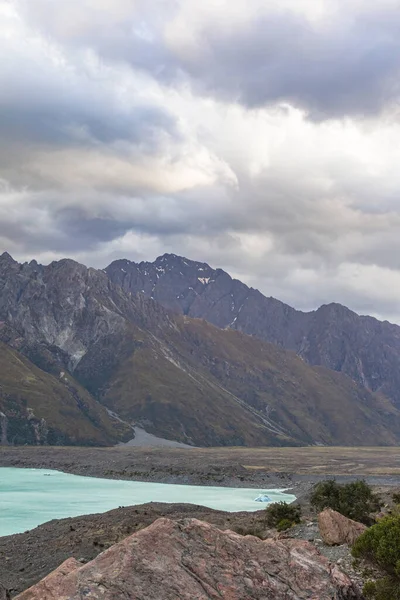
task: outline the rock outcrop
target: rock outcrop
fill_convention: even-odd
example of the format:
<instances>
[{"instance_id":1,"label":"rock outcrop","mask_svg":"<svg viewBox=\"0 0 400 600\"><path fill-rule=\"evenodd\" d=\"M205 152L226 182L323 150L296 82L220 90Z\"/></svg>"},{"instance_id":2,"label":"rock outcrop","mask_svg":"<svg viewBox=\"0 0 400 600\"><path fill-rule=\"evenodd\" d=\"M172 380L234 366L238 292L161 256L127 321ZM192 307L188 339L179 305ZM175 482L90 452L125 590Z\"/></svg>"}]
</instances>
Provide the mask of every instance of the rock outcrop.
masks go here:
<instances>
[{"instance_id":1,"label":"rock outcrop","mask_svg":"<svg viewBox=\"0 0 400 600\"><path fill-rule=\"evenodd\" d=\"M105 551L89 564L82 565L73 559L69 559L55 571L35 586L17 596L17 600L77 600L85 597L97 600L215 600L222 597L228 600L353 600L361 597L349 578L336 567L332 567L328 561L308 542L296 540L261 540L251 536L243 537L230 531L221 531L213 526L194 519L188 519L175 522L163 518Z\"/></svg>"},{"instance_id":2,"label":"rock outcrop","mask_svg":"<svg viewBox=\"0 0 400 600\"><path fill-rule=\"evenodd\" d=\"M350 519L335 511L329 508L327 508L318 515L318 524L321 537L326 544L332 546L345 544L352 545L356 540L367 528L365 525Z\"/></svg>"}]
</instances>

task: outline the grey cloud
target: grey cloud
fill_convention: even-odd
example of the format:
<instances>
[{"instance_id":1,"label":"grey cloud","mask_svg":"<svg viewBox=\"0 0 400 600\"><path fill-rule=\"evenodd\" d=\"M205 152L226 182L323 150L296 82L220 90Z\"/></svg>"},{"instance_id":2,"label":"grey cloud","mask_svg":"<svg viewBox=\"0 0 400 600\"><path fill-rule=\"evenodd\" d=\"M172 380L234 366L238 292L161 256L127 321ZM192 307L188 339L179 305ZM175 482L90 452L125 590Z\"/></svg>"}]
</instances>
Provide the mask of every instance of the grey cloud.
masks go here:
<instances>
[{"instance_id":1,"label":"grey cloud","mask_svg":"<svg viewBox=\"0 0 400 600\"><path fill-rule=\"evenodd\" d=\"M94 111L83 99L81 104L75 103L73 98L70 105L67 98L60 104L54 96L47 106L48 98L42 103L33 104L27 96L25 103L11 100L8 104L0 103L0 135L3 141L16 140L54 144L59 146L74 145L91 141L106 144L121 141L144 145L147 150L157 150L157 133L163 130L171 134L178 135L174 121L167 112L154 107L139 106L124 114L119 113L106 106L98 106Z\"/></svg>"},{"instance_id":2,"label":"grey cloud","mask_svg":"<svg viewBox=\"0 0 400 600\"><path fill-rule=\"evenodd\" d=\"M165 3L151 4L140 3L141 11L132 18L114 22L108 28L105 22L96 29L89 28L80 34L62 38L62 43L93 48L103 58L113 61L124 61L136 69L142 69L150 73L158 80L174 86L186 81L190 82L195 92L215 96L228 102L237 101L252 109L279 102L289 102L308 111L311 117L318 120L349 115L376 114L399 98L400 86L400 10L380 9L379 2L373 10L367 5L356 10L350 4L327 22L312 24L298 13L268 8L257 13L241 26L224 27L218 22L207 21L198 36L201 42L194 50L178 52L164 41L163 27L178 10L177 5ZM51 29L52 20L44 16L41 22ZM143 35L138 32L138 24L148 33ZM54 36L61 35L53 29ZM30 18L36 18L31 11Z\"/></svg>"},{"instance_id":3,"label":"grey cloud","mask_svg":"<svg viewBox=\"0 0 400 600\"><path fill-rule=\"evenodd\" d=\"M345 18L320 29L299 16L284 13L255 20L238 32L221 34L216 23L203 32L205 52L200 51L194 60L184 62L183 66L192 76L199 86L228 100L234 98L250 107L257 107L280 101L286 101L302 107L311 113L312 117L319 119L349 115L371 114L379 112L386 104L398 98L400 89L399 81L400 69L400 18L398 11L392 15L393 19L382 22L374 16L367 18L357 14L352 22L347 24Z\"/></svg>"},{"instance_id":4,"label":"grey cloud","mask_svg":"<svg viewBox=\"0 0 400 600\"><path fill-rule=\"evenodd\" d=\"M119 106L115 98L107 89L84 76L72 81L67 85L62 81L58 73L50 71L44 80L35 81L30 78L29 71L32 66L28 58L24 64L18 64L18 74L11 81L7 73L1 74L0 68L0 86L8 92L0 96L0 135L3 143L11 139L32 142L39 142L63 145L85 143L112 143L120 140L136 144L143 144L148 151L157 150L157 136L161 130L175 137L179 135L174 118L165 110L157 106L141 104L132 97L129 109Z\"/></svg>"},{"instance_id":5,"label":"grey cloud","mask_svg":"<svg viewBox=\"0 0 400 600\"><path fill-rule=\"evenodd\" d=\"M113 146L113 154L124 154L127 148L138 148L142 154L155 154L159 151L161 138L169 137L179 141L180 134L176 119L165 107L141 95L140 91L133 85L127 86L122 74L118 79L118 72L105 70L100 66L93 71L86 64L87 57L83 54L73 52L61 56L58 48L47 45L44 37L39 44L33 33L22 28L13 37L0 39L0 52L5 58L0 65L0 136L1 172L14 183L31 185L32 181L25 170L23 163L30 155L34 156L41 147L46 149L79 148L86 149Z\"/></svg>"}]
</instances>

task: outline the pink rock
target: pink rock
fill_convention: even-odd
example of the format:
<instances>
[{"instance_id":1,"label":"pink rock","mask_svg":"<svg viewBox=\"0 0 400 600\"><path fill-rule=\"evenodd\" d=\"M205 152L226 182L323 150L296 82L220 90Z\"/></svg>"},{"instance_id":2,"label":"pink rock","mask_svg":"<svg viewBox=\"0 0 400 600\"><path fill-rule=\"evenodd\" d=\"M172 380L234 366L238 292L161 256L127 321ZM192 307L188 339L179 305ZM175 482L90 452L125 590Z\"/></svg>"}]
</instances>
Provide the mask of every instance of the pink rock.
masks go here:
<instances>
[{"instance_id":1,"label":"pink rock","mask_svg":"<svg viewBox=\"0 0 400 600\"><path fill-rule=\"evenodd\" d=\"M346 600L362 598L346 575L335 568L308 542L292 539L263 541L251 536L243 537L230 531L221 531L214 526L194 519L185 519L177 521L161 518L149 526L108 549L91 562L83 565L71 559L36 585L18 596L17 600L149 600L266 600Z\"/></svg>"},{"instance_id":2,"label":"pink rock","mask_svg":"<svg viewBox=\"0 0 400 600\"><path fill-rule=\"evenodd\" d=\"M366 526L358 522L352 520L329 508L328 508L319 514L318 519L318 523L321 536L324 542L328 545L338 545L347 544L352 545L356 540L367 528Z\"/></svg>"}]
</instances>

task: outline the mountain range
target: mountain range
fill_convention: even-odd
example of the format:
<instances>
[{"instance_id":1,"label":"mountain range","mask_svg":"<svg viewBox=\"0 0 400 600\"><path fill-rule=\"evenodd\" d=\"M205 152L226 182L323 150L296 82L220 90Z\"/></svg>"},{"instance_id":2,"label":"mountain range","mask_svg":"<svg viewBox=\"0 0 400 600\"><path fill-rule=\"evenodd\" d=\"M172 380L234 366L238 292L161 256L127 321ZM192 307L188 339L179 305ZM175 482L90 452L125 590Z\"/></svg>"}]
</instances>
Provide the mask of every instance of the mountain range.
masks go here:
<instances>
[{"instance_id":1,"label":"mountain range","mask_svg":"<svg viewBox=\"0 0 400 600\"><path fill-rule=\"evenodd\" d=\"M295 352L310 365L319 365L345 374L367 389L384 394L400 408L400 327L386 321L382 322L370 316L361 316L337 303L321 306L318 310L306 313L299 311L272 297L267 297L237 280L221 269L213 269L208 265L171 254L165 254L152 263L146 262L136 263L126 260L115 261L105 269L111 280L133 294L140 293L153 298L166 308L193 318L202 318L222 329L234 329Z\"/></svg>"},{"instance_id":2,"label":"mountain range","mask_svg":"<svg viewBox=\"0 0 400 600\"><path fill-rule=\"evenodd\" d=\"M400 355L400 327L358 315L339 305L323 307L313 313L301 313L242 284L223 271L167 253L152 263L115 262L103 270L88 268L67 258L44 266L32 261L21 265L5 252L0 258L0 409L1 443L110 445L133 438L133 423L156 435L194 445L396 445L400 439L400 400L396 385Z\"/></svg>"}]
</instances>

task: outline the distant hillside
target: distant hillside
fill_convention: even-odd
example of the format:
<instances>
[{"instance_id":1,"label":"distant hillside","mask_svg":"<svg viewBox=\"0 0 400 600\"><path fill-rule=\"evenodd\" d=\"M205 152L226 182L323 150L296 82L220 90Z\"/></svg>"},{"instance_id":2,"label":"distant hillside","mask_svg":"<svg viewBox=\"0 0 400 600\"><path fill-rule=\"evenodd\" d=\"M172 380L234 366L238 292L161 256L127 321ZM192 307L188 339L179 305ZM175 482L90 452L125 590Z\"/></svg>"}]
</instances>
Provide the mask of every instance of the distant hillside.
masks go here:
<instances>
[{"instance_id":1,"label":"distant hillside","mask_svg":"<svg viewBox=\"0 0 400 600\"><path fill-rule=\"evenodd\" d=\"M197 318L202 318L219 327L235 329L294 351L311 365L319 365L348 375L357 383L374 392L380 392L388 397L400 408L400 327L371 317L358 315L342 305L334 304L325 305L310 313L298 311L274 298L266 297L256 290L231 277L221 269L214 269L205 263L197 262L171 254L165 254L152 263L148 262L136 263L126 260L115 261L105 269L111 280L133 294L140 293L153 298L165 307L178 313Z\"/></svg>"},{"instance_id":2,"label":"distant hillside","mask_svg":"<svg viewBox=\"0 0 400 600\"><path fill-rule=\"evenodd\" d=\"M73 380L69 374L61 372L58 378L43 371L34 365L25 357L5 344L0 343L0 444L39 444L62 445L76 444L81 445L107 445L114 444L130 434L126 427L109 417L105 409L91 397L89 393Z\"/></svg>"},{"instance_id":3,"label":"distant hillside","mask_svg":"<svg viewBox=\"0 0 400 600\"><path fill-rule=\"evenodd\" d=\"M23 419L45 419L48 427L61 432L57 440L65 439L65 443L94 443L97 434L99 443L114 443L127 437L129 429L124 422L139 424L152 434L196 445L290 445L313 444L362 445L398 444L400 437L400 413L382 396L373 394L344 375L321 368L312 368L292 352L237 331L220 329L205 321L171 313L158 303L142 294L134 296L109 279L108 274L65 259L44 267L35 262L20 265L7 254L0 257L0 339L4 342L0 349L5 364L3 374L13 366L14 374L6 380L0 373L0 385L7 386L6 397L16 400L19 407L18 438L8 436L8 441L33 443L36 439L28 422L24 430ZM9 424L14 417L13 405L6 401L1 409ZM111 419L101 405L105 406L121 420ZM21 386L21 382L29 382L30 387Z\"/></svg>"}]
</instances>

